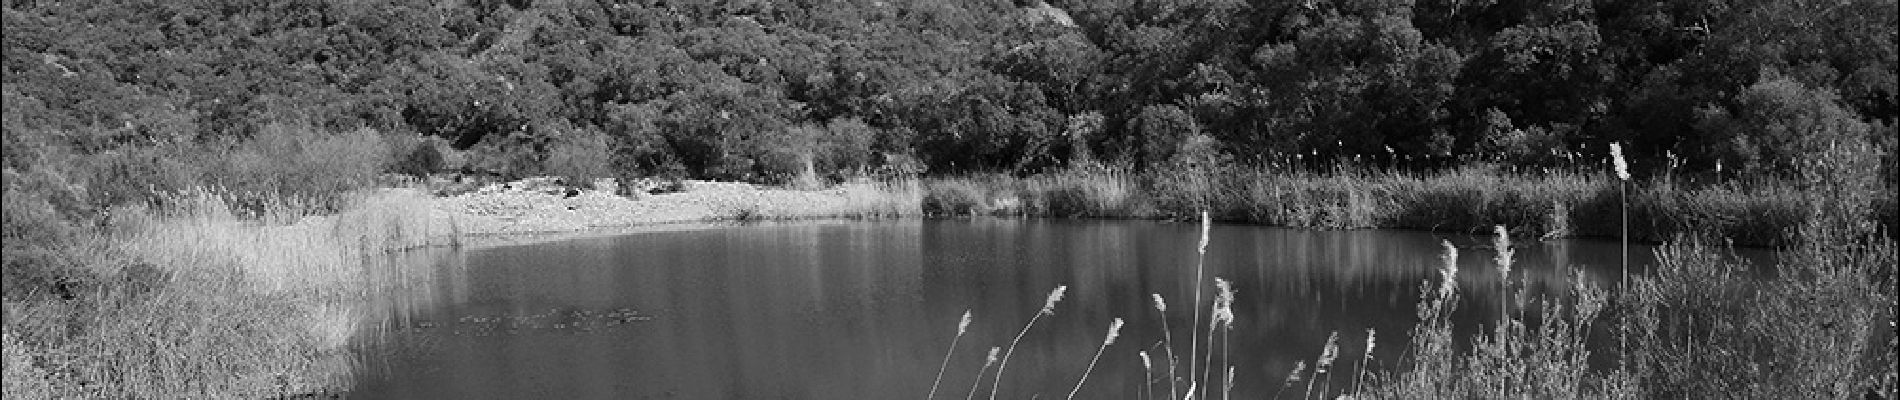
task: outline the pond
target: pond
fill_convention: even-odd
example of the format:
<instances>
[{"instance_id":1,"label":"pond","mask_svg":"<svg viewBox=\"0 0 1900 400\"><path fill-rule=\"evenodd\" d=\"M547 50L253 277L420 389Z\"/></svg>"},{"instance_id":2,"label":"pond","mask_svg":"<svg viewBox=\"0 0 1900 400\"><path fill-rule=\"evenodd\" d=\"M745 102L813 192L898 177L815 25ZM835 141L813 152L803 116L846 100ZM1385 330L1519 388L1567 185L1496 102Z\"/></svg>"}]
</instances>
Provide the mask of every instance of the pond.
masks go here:
<instances>
[{"instance_id":1,"label":"pond","mask_svg":"<svg viewBox=\"0 0 1900 400\"><path fill-rule=\"evenodd\" d=\"M1114 317L1128 321L1116 343L1104 350L1077 398L1145 398L1169 390L1164 379L1149 385L1138 351L1148 350L1164 368L1168 335L1185 368L1191 329L1199 227L1191 222L976 219L781 223L650 232L440 252L410 263L428 282L378 306L379 328L365 334L354 399L560 398L811 399L925 398L949 354L936 397L987 397L997 373L992 365L979 377L990 347L1008 347L1058 284L1068 286L1066 296L1022 337L1001 375L998 398L1065 398L1083 375ZM1421 282L1436 275L1444 240L1458 245L1463 304L1457 317L1461 331L1473 331L1496 317L1501 300L1488 237L1392 230L1320 231L1216 224L1207 250L1203 304L1212 303L1214 276L1232 281L1237 294L1235 326L1218 347L1212 364L1235 367L1234 396L1258 398L1276 395L1297 360L1312 364L1333 332L1339 332L1342 358L1329 382L1336 393L1358 369L1367 329L1379 332L1371 369L1393 366L1413 325ZM1620 279L1619 245L1612 240L1557 240L1520 245L1513 280L1522 279L1533 294L1561 297L1576 278L1611 287ZM1637 266L1652 264L1651 247L1631 245L1628 259ZM965 310L975 315L967 333L952 342ZM1170 307L1165 315L1155 309L1151 294L1163 295Z\"/></svg>"}]
</instances>

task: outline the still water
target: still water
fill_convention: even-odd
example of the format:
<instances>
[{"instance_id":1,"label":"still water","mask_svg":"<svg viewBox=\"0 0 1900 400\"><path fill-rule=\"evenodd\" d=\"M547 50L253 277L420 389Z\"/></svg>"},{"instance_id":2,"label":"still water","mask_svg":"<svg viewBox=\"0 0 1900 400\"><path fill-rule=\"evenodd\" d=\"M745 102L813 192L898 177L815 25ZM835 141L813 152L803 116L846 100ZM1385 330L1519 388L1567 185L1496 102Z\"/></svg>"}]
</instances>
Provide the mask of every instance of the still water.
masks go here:
<instances>
[{"instance_id":1,"label":"still water","mask_svg":"<svg viewBox=\"0 0 1900 400\"><path fill-rule=\"evenodd\" d=\"M1164 317L1185 370L1191 329L1198 225L1168 222L980 219L939 221L809 222L690 229L439 252L409 263L428 283L378 305L377 329L365 329L354 399L658 399L924 399L947 354L951 355L936 394L942 398L986 397L996 378L994 366L978 377L990 346L1007 347L1057 285L1069 286L1066 297L1024 335L1001 375L1000 398L1064 398L1077 383L1115 317L1128 321L1115 345L1108 347L1076 398L1107 399L1164 396L1169 384L1161 378L1148 386L1138 351L1147 350L1165 370ZM1235 367L1234 396L1273 397L1298 359L1311 365L1332 332L1340 332L1342 360L1333 370L1335 392L1357 372L1368 327L1379 331L1371 368L1386 368L1398 362L1414 317L1421 281L1436 276L1443 240L1460 246L1461 331L1474 331L1497 316L1500 292L1487 237L1408 231L1317 231L1217 224L1212 229L1204 273L1234 282L1236 325L1216 349L1213 364ZM1512 281L1522 280L1533 296L1560 296L1577 279L1611 287L1620 279L1619 245L1613 241L1558 240L1518 246ZM1653 262L1650 247L1632 245L1628 255L1634 270ZM964 311L974 312L974 323L951 347ZM1170 308L1165 315L1155 309L1150 294L1165 296ZM1202 294L1204 304L1213 302L1211 282Z\"/></svg>"}]
</instances>

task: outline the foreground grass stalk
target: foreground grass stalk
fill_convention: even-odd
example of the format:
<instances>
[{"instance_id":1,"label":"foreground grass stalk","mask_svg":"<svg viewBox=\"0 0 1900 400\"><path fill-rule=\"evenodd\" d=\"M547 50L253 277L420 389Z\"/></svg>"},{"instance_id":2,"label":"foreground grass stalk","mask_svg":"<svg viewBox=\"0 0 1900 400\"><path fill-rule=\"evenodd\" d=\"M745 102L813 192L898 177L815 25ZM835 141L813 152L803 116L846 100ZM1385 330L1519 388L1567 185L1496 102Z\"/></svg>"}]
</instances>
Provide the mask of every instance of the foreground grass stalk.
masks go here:
<instances>
[{"instance_id":1,"label":"foreground grass stalk","mask_svg":"<svg viewBox=\"0 0 1900 400\"><path fill-rule=\"evenodd\" d=\"M1053 308L1062 298L1066 291L1066 285L1062 285L1053 290L1047 299L1044 306L1031 319L1011 342L998 365L990 396L991 400L997 396L1003 371L1006 367L1008 361L1017 345L1023 337L1042 315L1053 315Z\"/></svg>"},{"instance_id":2,"label":"foreground grass stalk","mask_svg":"<svg viewBox=\"0 0 1900 400\"><path fill-rule=\"evenodd\" d=\"M1114 344L1124 323L1123 319L1119 318L1115 318L1110 326L1103 343L1092 358L1087 367L1075 386L1069 394L1067 399L1074 399L1076 395L1082 387L1094 367L1108 346Z\"/></svg>"},{"instance_id":3,"label":"foreground grass stalk","mask_svg":"<svg viewBox=\"0 0 1900 400\"><path fill-rule=\"evenodd\" d=\"M1001 349L1000 347L992 347L987 354L985 364L979 370L973 382L968 395L966 395L966 400L973 400L976 392L981 382L981 378L990 365L995 364L998 359L998 355Z\"/></svg>"},{"instance_id":4,"label":"foreground grass stalk","mask_svg":"<svg viewBox=\"0 0 1900 400\"><path fill-rule=\"evenodd\" d=\"M1146 350L1138 351L1139 358L1142 360L1144 371L1144 385L1142 399L1152 398L1153 376L1153 370L1152 361Z\"/></svg>"},{"instance_id":5,"label":"foreground grass stalk","mask_svg":"<svg viewBox=\"0 0 1900 400\"><path fill-rule=\"evenodd\" d=\"M1210 346L1208 351L1203 360L1201 381L1211 383L1208 377L1212 370L1213 346L1213 334L1217 328L1225 327L1231 330L1231 322L1233 318L1231 307L1234 300L1234 293L1231 282L1217 277L1215 279L1218 292L1214 303L1207 333ZM1208 398L1209 385L1202 385L1200 394L1200 398Z\"/></svg>"},{"instance_id":6,"label":"foreground grass stalk","mask_svg":"<svg viewBox=\"0 0 1900 400\"><path fill-rule=\"evenodd\" d=\"M1231 391L1233 375L1233 368L1231 360L1231 332L1232 328L1231 317L1222 332L1223 359L1223 366L1227 367L1228 373L1227 380L1224 388L1223 399L1228 398L1226 392Z\"/></svg>"},{"instance_id":7,"label":"foreground grass stalk","mask_svg":"<svg viewBox=\"0 0 1900 400\"><path fill-rule=\"evenodd\" d=\"M1509 286L1512 269L1514 253L1511 247L1508 229L1502 225L1496 225L1494 229L1496 236L1493 244L1497 252L1494 259L1500 278L1501 293L1508 294L1510 290ZM1509 317L1508 295L1500 295L1500 320L1504 319Z\"/></svg>"},{"instance_id":8,"label":"foreground grass stalk","mask_svg":"<svg viewBox=\"0 0 1900 400\"><path fill-rule=\"evenodd\" d=\"M1275 394L1274 398L1278 399L1283 392L1292 385L1300 381L1306 366L1303 360L1297 360L1295 365L1284 382L1282 386Z\"/></svg>"},{"instance_id":9,"label":"foreground grass stalk","mask_svg":"<svg viewBox=\"0 0 1900 400\"><path fill-rule=\"evenodd\" d=\"M1166 312L1167 306L1163 298L1160 294L1156 293L1152 295L1155 307L1160 313L1164 334L1168 359L1169 398L1172 399L1179 395L1178 378L1176 374L1177 360L1176 356L1173 351L1174 346Z\"/></svg>"},{"instance_id":10,"label":"foreground grass stalk","mask_svg":"<svg viewBox=\"0 0 1900 400\"><path fill-rule=\"evenodd\" d=\"M1323 376L1327 374L1330 367L1337 355L1337 344L1338 334L1336 330L1330 335L1321 355L1316 361L1312 376L1308 383L1307 394L1302 398L1307 398L1311 396L1312 390L1315 383ZM1321 387L1320 397L1324 399L1327 388L1324 386Z\"/></svg>"},{"instance_id":11,"label":"foreground grass stalk","mask_svg":"<svg viewBox=\"0 0 1900 400\"><path fill-rule=\"evenodd\" d=\"M957 334L954 336L949 349L946 353L932 387L926 399L934 398L934 394L937 390L944 373L947 368L947 364L956 347L957 343L964 334L972 321L973 314L969 309L962 317L957 329Z\"/></svg>"},{"instance_id":12,"label":"foreground grass stalk","mask_svg":"<svg viewBox=\"0 0 1900 400\"><path fill-rule=\"evenodd\" d=\"M1353 389L1354 393L1360 393L1362 389L1362 383L1368 367L1370 358L1376 345L1376 330L1369 328L1367 330L1367 337L1365 346L1353 384Z\"/></svg>"},{"instance_id":13,"label":"foreground grass stalk","mask_svg":"<svg viewBox=\"0 0 1900 400\"><path fill-rule=\"evenodd\" d=\"M1614 171L1618 179L1619 188L1620 230L1619 238L1620 242L1620 283L1617 290L1621 292L1628 289L1628 203L1627 188L1630 177L1627 165L1622 153L1620 143L1610 143ZM1619 369L1626 372L1628 351L1627 347L1628 325L1627 321L1620 321L1618 339L1619 345Z\"/></svg>"},{"instance_id":14,"label":"foreground grass stalk","mask_svg":"<svg viewBox=\"0 0 1900 400\"><path fill-rule=\"evenodd\" d=\"M1231 391L1234 385L1235 372L1235 368L1231 365L1226 368L1226 375L1223 384L1222 399L1224 400L1231 399Z\"/></svg>"},{"instance_id":15,"label":"foreground grass stalk","mask_svg":"<svg viewBox=\"0 0 1900 400\"><path fill-rule=\"evenodd\" d=\"M1194 300L1190 309L1194 310L1193 320L1189 329L1200 326L1201 314L1200 307L1202 296L1202 284L1204 277L1204 270L1207 246L1210 239L1209 231L1211 226L1210 212L1203 210L1201 214L1201 232L1197 255L1197 260L1195 278L1193 282L1194 288ZM1192 379L1197 376L1193 359L1199 353L1198 344L1198 337L1190 333L1189 371L1187 375ZM1190 385L1191 393L1196 385Z\"/></svg>"}]
</instances>

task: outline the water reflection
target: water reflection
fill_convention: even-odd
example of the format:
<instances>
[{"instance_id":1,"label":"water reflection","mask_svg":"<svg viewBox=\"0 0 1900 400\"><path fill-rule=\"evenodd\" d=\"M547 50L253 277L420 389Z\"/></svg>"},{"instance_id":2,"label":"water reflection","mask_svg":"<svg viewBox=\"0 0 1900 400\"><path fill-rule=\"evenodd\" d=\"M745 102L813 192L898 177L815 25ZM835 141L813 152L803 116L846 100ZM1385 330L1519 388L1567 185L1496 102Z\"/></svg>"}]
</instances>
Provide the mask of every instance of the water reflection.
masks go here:
<instances>
[{"instance_id":1,"label":"water reflection","mask_svg":"<svg viewBox=\"0 0 1900 400\"><path fill-rule=\"evenodd\" d=\"M363 351L369 361L360 374L357 398L915 398L927 393L964 310L973 310L977 319L952 356L938 396L963 397L975 383L986 393L995 376L975 377L989 346L1006 346L1056 285L1070 285L1068 297L1024 337L1002 378L1000 398L1065 396L1082 372L1112 317L1128 319L1122 338L1102 358L1079 398L1139 398L1144 388L1138 349L1162 356L1162 323L1148 296L1158 292L1171 303L1167 319L1181 357L1187 357L1198 227L1158 221L971 220L777 224L723 229L647 233L442 253L408 267L430 270L432 284L384 302L384 332ZM1489 260L1488 238L1395 231L1306 231L1243 226L1215 226L1205 273L1233 280L1239 293L1231 349L1217 345L1214 363L1236 366L1235 396L1271 397L1296 360L1315 358L1331 331L1341 331L1343 354L1356 361L1368 327L1382 332L1375 367L1395 362L1413 322L1419 284L1437 270L1441 239L1458 243L1465 303L1458 317L1469 330L1497 315L1499 276ZM1574 278L1612 286L1619 278L1617 243L1595 241L1556 241L1518 247L1514 277L1545 295L1560 296ZM1638 266L1653 262L1647 248L1633 246L1629 259ZM1354 368L1337 368L1339 387Z\"/></svg>"}]
</instances>

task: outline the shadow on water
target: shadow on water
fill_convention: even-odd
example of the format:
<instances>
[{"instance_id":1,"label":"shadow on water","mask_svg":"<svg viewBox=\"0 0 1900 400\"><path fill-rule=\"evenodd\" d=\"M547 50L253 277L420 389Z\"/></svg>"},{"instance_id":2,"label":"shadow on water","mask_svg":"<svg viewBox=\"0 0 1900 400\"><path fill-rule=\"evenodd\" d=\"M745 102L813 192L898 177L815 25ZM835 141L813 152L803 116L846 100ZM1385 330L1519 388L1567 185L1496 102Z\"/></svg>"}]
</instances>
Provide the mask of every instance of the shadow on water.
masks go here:
<instances>
[{"instance_id":1,"label":"shadow on water","mask_svg":"<svg viewBox=\"0 0 1900 400\"><path fill-rule=\"evenodd\" d=\"M964 310L973 310L976 320L953 353L937 396L962 399L974 384L986 395L995 371L976 380L989 346L1007 346L1056 285L1070 285L1067 297L1025 336L1003 374L1000 398L1061 397L1076 383L1113 317L1129 321L1090 376L1080 398L1141 398L1145 389L1139 349L1164 358L1161 316L1150 299L1155 292L1167 298L1176 353L1187 356L1198 226L1167 222L977 219L943 221L805 222L574 239L549 243L421 253L399 264L428 281L377 301L375 329L364 330L355 398L919 398L928 392ZM1420 284L1437 273L1442 240L1461 246L1459 334L1468 335L1498 317L1499 276L1490 260L1489 238L1408 231L1314 231L1244 226L1214 226L1205 273L1233 281L1238 294L1231 348L1216 346L1215 366L1229 356L1237 372L1234 396L1271 397L1298 359L1311 363L1333 331L1341 332L1342 363L1334 367L1337 388L1355 371L1367 327L1380 332L1373 368L1394 364L1413 325ZM1610 287L1619 280L1619 248L1616 242L1565 240L1520 245L1513 281L1522 279L1532 296L1563 297L1575 278ZM1631 246L1631 265L1654 264L1650 246ZM1201 302L1212 303L1211 282Z\"/></svg>"}]
</instances>

